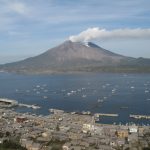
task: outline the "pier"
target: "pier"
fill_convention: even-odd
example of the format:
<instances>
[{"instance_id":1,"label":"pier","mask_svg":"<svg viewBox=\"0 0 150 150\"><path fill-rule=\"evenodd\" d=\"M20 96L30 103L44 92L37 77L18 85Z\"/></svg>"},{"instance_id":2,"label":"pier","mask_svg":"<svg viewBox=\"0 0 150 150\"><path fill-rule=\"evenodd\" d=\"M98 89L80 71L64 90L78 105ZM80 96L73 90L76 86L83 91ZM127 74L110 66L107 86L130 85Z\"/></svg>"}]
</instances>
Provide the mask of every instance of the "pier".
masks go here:
<instances>
[{"instance_id":1,"label":"pier","mask_svg":"<svg viewBox=\"0 0 150 150\"><path fill-rule=\"evenodd\" d=\"M18 106L23 107L25 107L35 109L39 109L40 107L35 105L31 105L19 103Z\"/></svg>"},{"instance_id":2,"label":"pier","mask_svg":"<svg viewBox=\"0 0 150 150\"><path fill-rule=\"evenodd\" d=\"M139 119L150 119L150 115L130 115L130 118Z\"/></svg>"},{"instance_id":3,"label":"pier","mask_svg":"<svg viewBox=\"0 0 150 150\"><path fill-rule=\"evenodd\" d=\"M118 117L120 115L116 114L112 114L102 113L97 113L96 112L95 117L105 116L110 117Z\"/></svg>"},{"instance_id":4,"label":"pier","mask_svg":"<svg viewBox=\"0 0 150 150\"><path fill-rule=\"evenodd\" d=\"M130 118L139 119L150 119L150 115L136 115L130 114Z\"/></svg>"}]
</instances>

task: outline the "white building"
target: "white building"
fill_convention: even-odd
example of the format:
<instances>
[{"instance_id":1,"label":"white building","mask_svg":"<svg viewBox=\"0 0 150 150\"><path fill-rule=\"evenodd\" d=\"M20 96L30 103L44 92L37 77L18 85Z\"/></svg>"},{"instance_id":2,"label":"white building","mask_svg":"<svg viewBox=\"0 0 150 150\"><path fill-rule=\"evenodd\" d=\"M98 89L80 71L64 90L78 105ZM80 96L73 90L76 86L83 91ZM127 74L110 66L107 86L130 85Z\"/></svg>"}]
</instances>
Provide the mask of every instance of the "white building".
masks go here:
<instances>
[{"instance_id":1,"label":"white building","mask_svg":"<svg viewBox=\"0 0 150 150\"><path fill-rule=\"evenodd\" d=\"M137 133L138 131L138 127L136 126L130 126L129 128L129 132L132 133Z\"/></svg>"},{"instance_id":2,"label":"white building","mask_svg":"<svg viewBox=\"0 0 150 150\"><path fill-rule=\"evenodd\" d=\"M94 131L94 125L90 124L83 124L83 128L82 129L83 133L87 133L93 131Z\"/></svg>"}]
</instances>

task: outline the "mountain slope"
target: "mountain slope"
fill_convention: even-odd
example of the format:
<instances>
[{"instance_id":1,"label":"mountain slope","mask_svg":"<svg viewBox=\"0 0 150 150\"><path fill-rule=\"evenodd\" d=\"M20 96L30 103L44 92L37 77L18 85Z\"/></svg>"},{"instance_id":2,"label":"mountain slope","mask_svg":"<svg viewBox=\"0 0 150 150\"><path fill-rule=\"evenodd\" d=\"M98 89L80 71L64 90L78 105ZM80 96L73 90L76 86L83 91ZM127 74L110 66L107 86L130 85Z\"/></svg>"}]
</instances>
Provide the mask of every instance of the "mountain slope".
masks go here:
<instances>
[{"instance_id":1,"label":"mountain slope","mask_svg":"<svg viewBox=\"0 0 150 150\"><path fill-rule=\"evenodd\" d=\"M22 61L11 63L6 64L0 66L0 69L5 71L9 71L25 73L51 73L69 71L67 72L74 71L88 71L93 70L91 71L102 70L99 68L114 68L120 66L137 66L138 63L139 65L141 61L143 61L143 65L145 65L145 59L143 60L136 60L138 59L128 57L113 53L98 46L93 43L89 42L87 43L83 43L67 41L60 45L49 50L37 56L26 59ZM150 60L147 60L146 65L148 64L149 65Z\"/></svg>"}]
</instances>

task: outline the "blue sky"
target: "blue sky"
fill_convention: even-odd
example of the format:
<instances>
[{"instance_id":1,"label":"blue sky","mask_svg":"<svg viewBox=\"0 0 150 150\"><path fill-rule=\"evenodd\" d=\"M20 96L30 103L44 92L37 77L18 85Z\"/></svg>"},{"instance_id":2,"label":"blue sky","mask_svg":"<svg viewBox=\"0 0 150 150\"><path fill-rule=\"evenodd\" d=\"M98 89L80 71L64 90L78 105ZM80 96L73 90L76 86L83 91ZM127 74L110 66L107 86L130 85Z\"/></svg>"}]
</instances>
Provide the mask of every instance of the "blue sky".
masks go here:
<instances>
[{"instance_id":1,"label":"blue sky","mask_svg":"<svg viewBox=\"0 0 150 150\"><path fill-rule=\"evenodd\" d=\"M0 0L0 63L4 63L19 60L30 56L34 56L39 54L54 46L60 44L71 36L74 35L78 35L79 33L91 28L97 27L101 29L105 29L109 31L113 30L122 29L134 29L138 28L143 29L150 29L150 0ZM121 39L117 38L112 38L108 40L96 39L92 39L92 41L101 46L114 52L129 56L140 57L140 56L150 58L150 36L143 38L125 38Z\"/></svg>"}]
</instances>

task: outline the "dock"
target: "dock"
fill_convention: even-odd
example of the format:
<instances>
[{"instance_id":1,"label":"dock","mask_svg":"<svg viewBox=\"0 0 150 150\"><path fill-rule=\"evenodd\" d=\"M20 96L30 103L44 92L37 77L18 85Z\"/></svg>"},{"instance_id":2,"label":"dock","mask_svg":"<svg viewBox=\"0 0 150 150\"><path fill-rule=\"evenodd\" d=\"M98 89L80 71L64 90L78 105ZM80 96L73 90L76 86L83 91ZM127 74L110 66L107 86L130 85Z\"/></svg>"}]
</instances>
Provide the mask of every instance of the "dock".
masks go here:
<instances>
[{"instance_id":1,"label":"dock","mask_svg":"<svg viewBox=\"0 0 150 150\"><path fill-rule=\"evenodd\" d=\"M130 118L139 119L150 119L150 115L136 115L130 114Z\"/></svg>"},{"instance_id":2,"label":"dock","mask_svg":"<svg viewBox=\"0 0 150 150\"><path fill-rule=\"evenodd\" d=\"M120 115L116 114L112 114L102 113L97 113L93 116L100 117L101 116L114 117L118 117Z\"/></svg>"},{"instance_id":3,"label":"dock","mask_svg":"<svg viewBox=\"0 0 150 150\"><path fill-rule=\"evenodd\" d=\"M23 107L25 107L35 109L40 109L40 106L32 105L25 104L19 103L18 106Z\"/></svg>"}]
</instances>

